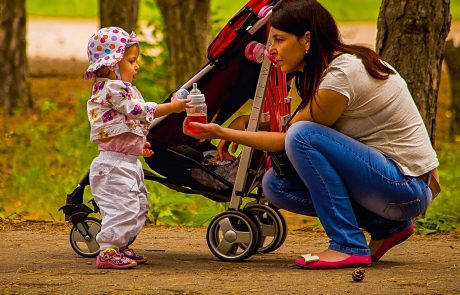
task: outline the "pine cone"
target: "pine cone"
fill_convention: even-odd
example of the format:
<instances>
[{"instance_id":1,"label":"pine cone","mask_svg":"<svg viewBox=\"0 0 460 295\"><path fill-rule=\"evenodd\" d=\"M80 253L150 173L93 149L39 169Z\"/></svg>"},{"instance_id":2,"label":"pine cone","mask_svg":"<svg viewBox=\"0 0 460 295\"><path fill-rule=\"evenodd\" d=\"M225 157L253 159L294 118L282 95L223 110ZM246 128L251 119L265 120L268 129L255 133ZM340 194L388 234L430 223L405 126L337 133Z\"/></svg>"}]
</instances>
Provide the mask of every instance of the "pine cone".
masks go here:
<instances>
[{"instance_id":1,"label":"pine cone","mask_svg":"<svg viewBox=\"0 0 460 295\"><path fill-rule=\"evenodd\" d=\"M353 270L352 277L353 281L358 282L360 282L364 280L365 276L365 270L362 268L357 268Z\"/></svg>"}]
</instances>

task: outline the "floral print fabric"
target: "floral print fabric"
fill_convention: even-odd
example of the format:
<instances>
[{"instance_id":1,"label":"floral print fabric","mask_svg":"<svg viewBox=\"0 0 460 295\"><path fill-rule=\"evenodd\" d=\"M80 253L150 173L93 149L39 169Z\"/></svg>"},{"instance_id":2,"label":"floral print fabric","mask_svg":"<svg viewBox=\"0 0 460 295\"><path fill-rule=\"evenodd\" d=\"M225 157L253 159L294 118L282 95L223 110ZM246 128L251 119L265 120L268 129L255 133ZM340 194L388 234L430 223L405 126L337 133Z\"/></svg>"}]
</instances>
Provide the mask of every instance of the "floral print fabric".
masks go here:
<instances>
[{"instance_id":1,"label":"floral print fabric","mask_svg":"<svg viewBox=\"0 0 460 295\"><path fill-rule=\"evenodd\" d=\"M113 80L102 78L98 78L95 82L93 86L91 99L87 102L88 117L91 127L91 141L97 143L98 140L129 132L141 136L146 136L148 132L150 124L154 118L154 114L157 104L153 102L145 102L140 92L133 86L130 83L119 80Z\"/></svg>"}]
</instances>

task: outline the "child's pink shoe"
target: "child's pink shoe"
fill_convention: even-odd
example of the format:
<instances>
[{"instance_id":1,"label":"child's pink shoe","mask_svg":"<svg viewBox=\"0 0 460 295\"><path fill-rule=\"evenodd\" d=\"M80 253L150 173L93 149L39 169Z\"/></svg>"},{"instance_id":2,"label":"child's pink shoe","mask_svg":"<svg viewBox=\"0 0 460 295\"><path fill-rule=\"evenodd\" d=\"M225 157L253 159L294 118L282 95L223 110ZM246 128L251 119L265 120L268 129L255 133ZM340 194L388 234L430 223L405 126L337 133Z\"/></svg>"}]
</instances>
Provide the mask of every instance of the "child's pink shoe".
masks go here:
<instances>
[{"instance_id":1,"label":"child's pink shoe","mask_svg":"<svg viewBox=\"0 0 460 295\"><path fill-rule=\"evenodd\" d=\"M124 255L113 248L109 248L101 251L96 260L96 264L97 268L104 269L121 269L132 268L137 266L137 262L134 260L124 256Z\"/></svg>"},{"instance_id":2,"label":"child's pink shoe","mask_svg":"<svg viewBox=\"0 0 460 295\"><path fill-rule=\"evenodd\" d=\"M142 264L146 262L147 262L147 257L137 254L131 249L127 247L123 247L125 248L120 248L120 252L124 254L124 256L125 256L135 261L136 261L137 264Z\"/></svg>"}]
</instances>

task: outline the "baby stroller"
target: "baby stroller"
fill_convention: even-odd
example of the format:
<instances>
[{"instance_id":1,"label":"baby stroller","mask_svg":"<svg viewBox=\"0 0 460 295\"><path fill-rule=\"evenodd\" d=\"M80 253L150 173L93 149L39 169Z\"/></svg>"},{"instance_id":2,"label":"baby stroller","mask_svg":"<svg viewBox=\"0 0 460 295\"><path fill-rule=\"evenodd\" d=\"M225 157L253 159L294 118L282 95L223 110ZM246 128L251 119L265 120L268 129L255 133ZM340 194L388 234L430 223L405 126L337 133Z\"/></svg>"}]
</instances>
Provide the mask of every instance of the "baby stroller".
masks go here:
<instances>
[{"instance_id":1,"label":"baby stroller","mask_svg":"<svg viewBox=\"0 0 460 295\"><path fill-rule=\"evenodd\" d=\"M182 134L182 125L185 118L185 113L175 114L166 117L155 119L147 138L156 154L144 160L152 170L144 170L145 179L155 181L177 191L192 194L199 194L218 202L229 202L228 210L214 217L207 228L207 244L214 255L224 261L239 261L247 258L256 253L269 253L279 248L283 243L287 234L287 226L284 218L277 208L265 202L261 188L261 179L268 163L265 153L244 146L236 164L231 163L237 170L235 179L229 180L212 167L203 164L203 154L217 149L209 140L200 141ZM271 13L271 8L278 0L251 0L232 18L208 48L208 63L194 76L181 87L190 90L193 83L198 83L200 90L205 94L209 121L221 124L228 120L248 99L253 98L249 124L246 130L257 131L261 122L267 123L272 131L280 131L290 116L290 99L287 95L286 78L278 69L273 66L265 45L268 41L269 27L268 23ZM60 208L73 226L70 233L70 243L75 252L84 257L95 257L100 250L95 238L101 227L100 220L87 216L99 210L94 200L90 201L93 209L83 203L84 188L89 184L89 172L79 183L73 192L67 195L66 205ZM243 206L242 198L254 199Z\"/></svg>"}]
</instances>

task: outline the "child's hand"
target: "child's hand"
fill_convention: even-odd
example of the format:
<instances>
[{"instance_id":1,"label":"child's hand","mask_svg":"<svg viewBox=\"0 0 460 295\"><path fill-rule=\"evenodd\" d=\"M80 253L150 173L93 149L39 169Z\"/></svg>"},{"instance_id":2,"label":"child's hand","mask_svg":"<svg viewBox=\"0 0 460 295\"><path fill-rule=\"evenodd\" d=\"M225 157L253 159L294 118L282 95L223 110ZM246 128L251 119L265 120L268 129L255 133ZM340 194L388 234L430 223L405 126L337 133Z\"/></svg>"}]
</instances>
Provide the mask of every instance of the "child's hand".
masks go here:
<instances>
[{"instance_id":1,"label":"child's hand","mask_svg":"<svg viewBox=\"0 0 460 295\"><path fill-rule=\"evenodd\" d=\"M175 93L171 99L171 103L173 112L178 113L182 112L183 111L187 108L191 108L192 107L187 104L192 100L189 98L182 99L177 96L177 93Z\"/></svg>"},{"instance_id":2,"label":"child's hand","mask_svg":"<svg viewBox=\"0 0 460 295\"><path fill-rule=\"evenodd\" d=\"M147 141L144 145L142 153L143 158L144 157L149 157L153 155L154 153L154 151L150 150L151 144L148 142Z\"/></svg>"}]
</instances>

